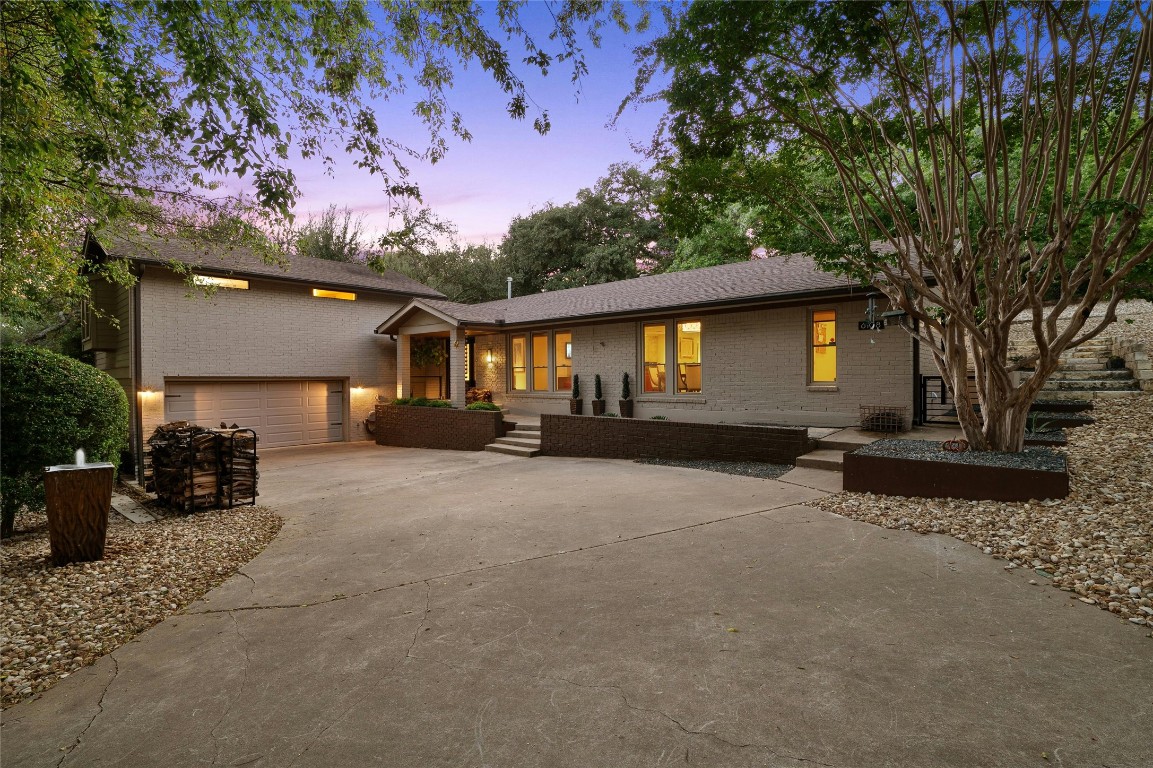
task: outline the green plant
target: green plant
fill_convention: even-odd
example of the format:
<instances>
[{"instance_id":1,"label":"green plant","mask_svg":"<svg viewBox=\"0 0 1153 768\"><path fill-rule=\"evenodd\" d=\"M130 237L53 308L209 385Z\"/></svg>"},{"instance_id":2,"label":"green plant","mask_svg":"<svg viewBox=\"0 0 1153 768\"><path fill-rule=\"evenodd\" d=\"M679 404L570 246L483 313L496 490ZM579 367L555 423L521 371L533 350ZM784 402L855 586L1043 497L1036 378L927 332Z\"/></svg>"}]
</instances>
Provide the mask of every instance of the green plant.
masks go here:
<instances>
[{"instance_id":1,"label":"green plant","mask_svg":"<svg viewBox=\"0 0 1153 768\"><path fill-rule=\"evenodd\" d=\"M1041 420L1041 413L1031 413L1028 418L1028 422L1027 431L1032 433L1050 431L1055 428L1051 422Z\"/></svg>"},{"instance_id":2,"label":"green plant","mask_svg":"<svg viewBox=\"0 0 1153 768\"><path fill-rule=\"evenodd\" d=\"M83 448L88 461L118 464L127 445L129 411L125 392L111 376L89 365L39 347L16 346L0 349L0 431L4 435L0 447L0 536L11 536L16 512L23 508L40 509L44 502L42 475L45 465L73 463L76 449Z\"/></svg>"},{"instance_id":3,"label":"green plant","mask_svg":"<svg viewBox=\"0 0 1153 768\"><path fill-rule=\"evenodd\" d=\"M579 375L575 374L574 373L572 381L572 400L579 400L581 396L579 380Z\"/></svg>"},{"instance_id":4,"label":"green plant","mask_svg":"<svg viewBox=\"0 0 1153 768\"><path fill-rule=\"evenodd\" d=\"M650 420L658 420L665 421L669 420L667 416L659 415L655 415L651 417L650 416Z\"/></svg>"},{"instance_id":5,"label":"green plant","mask_svg":"<svg viewBox=\"0 0 1153 768\"><path fill-rule=\"evenodd\" d=\"M453 407L451 401L436 399L430 399L426 397L418 396L419 397L398 398L392 402L393 405L404 406L426 407L439 408L449 408Z\"/></svg>"},{"instance_id":6,"label":"green plant","mask_svg":"<svg viewBox=\"0 0 1153 768\"><path fill-rule=\"evenodd\" d=\"M499 411L501 410L500 406L490 402L481 401L477 401L466 406L466 409L472 411Z\"/></svg>"},{"instance_id":7,"label":"green plant","mask_svg":"<svg viewBox=\"0 0 1153 768\"><path fill-rule=\"evenodd\" d=\"M413 367L438 366L443 364L448 355L444 339L434 337L411 340L410 361Z\"/></svg>"},{"instance_id":8,"label":"green plant","mask_svg":"<svg viewBox=\"0 0 1153 768\"><path fill-rule=\"evenodd\" d=\"M612 412L607 412L603 414L603 416L611 418L619 418L619 414Z\"/></svg>"},{"instance_id":9,"label":"green plant","mask_svg":"<svg viewBox=\"0 0 1153 768\"><path fill-rule=\"evenodd\" d=\"M630 382L630 378L628 372L624 372L622 376L622 380L621 399L626 400L630 399L631 395Z\"/></svg>"},{"instance_id":10,"label":"green plant","mask_svg":"<svg viewBox=\"0 0 1153 768\"><path fill-rule=\"evenodd\" d=\"M603 400L602 386L600 374L596 374L594 380L594 400Z\"/></svg>"}]
</instances>

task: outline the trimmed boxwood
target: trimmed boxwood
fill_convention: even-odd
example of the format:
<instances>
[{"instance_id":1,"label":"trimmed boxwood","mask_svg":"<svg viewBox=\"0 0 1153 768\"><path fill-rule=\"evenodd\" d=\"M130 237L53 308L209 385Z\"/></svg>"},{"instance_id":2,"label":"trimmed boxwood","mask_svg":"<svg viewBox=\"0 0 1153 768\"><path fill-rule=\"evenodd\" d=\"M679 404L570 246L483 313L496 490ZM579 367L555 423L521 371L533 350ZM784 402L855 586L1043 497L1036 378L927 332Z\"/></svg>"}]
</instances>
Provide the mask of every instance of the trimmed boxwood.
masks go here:
<instances>
[{"instance_id":1,"label":"trimmed boxwood","mask_svg":"<svg viewBox=\"0 0 1153 768\"><path fill-rule=\"evenodd\" d=\"M466 409L472 411L499 411L502 409L499 405L489 402L481 401L477 401L466 406Z\"/></svg>"},{"instance_id":2,"label":"trimmed boxwood","mask_svg":"<svg viewBox=\"0 0 1153 768\"><path fill-rule=\"evenodd\" d=\"M129 412L126 395L115 379L94 367L40 347L14 346L0 350L0 460L0 536L11 536L16 512L23 507L44 508L43 470L45 466L74 463L77 448L83 448L88 461L118 463L127 443Z\"/></svg>"}]
</instances>

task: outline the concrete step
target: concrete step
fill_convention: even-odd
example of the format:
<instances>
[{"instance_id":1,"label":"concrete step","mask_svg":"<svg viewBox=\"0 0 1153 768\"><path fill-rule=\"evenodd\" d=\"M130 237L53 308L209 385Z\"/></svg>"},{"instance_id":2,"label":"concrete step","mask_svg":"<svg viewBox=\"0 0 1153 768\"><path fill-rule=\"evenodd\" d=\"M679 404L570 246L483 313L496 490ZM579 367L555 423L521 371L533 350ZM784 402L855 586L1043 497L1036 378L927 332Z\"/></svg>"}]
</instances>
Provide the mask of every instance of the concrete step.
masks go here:
<instances>
[{"instance_id":1,"label":"concrete step","mask_svg":"<svg viewBox=\"0 0 1153 768\"><path fill-rule=\"evenodd\" d=\"M485 446L486 451L527 458L531 458L540 454L539 448L531 448L522 446L495 443Z\"/></svg>"},{"instance_id":2,"label":"concrete step","mask_svg":"<svg viewBox=\"0 0 1153 768\"><path fill-rule=\"evenodd\" d=\"M1107 379L1103 380L1095 379L1077 379L1075 380L1049 380L1042 386L1042 392L1063 391L1134 391L1139 390L1139 384L1135 379L1121 380Z\"/></svg>"},{"instance_id":3,"label":"concrete step","mask_svg":"<svg viewBox=\"0 0 1153 768\"><path fill-rule=\"evenodd\" d=\"M516 425L515 430L525 432L525 431L539 433L541 428L539 423L528 423L514 422Z\"/></svg>"},{"instance_id":4,"label":"concrete step","mask_svg":"<svg viewBox=\"0 0 1153 768\"><path fill-rule=\"evenodd\" d=\"M539 443L541 436L539 429L534 431L518 427L517 429L506 432L505 438L521 438L534 440Z\"/></svg>"},{"instance_id":5,"label":"concrete step","mask_svg":"<svg viewBox=\"0 0 1153 768\"><path fill-rule=\"evenodd\" d=\"M822 438L817 441L818 450L827 450L845 452L854 450L870 443L875 442L876 438L872 438L861 436L854 439L851 437L847 438L843 436L833 436L826 438Z\"/></svg>"},{"instance_id":6,"label":"concrete step","mask_svg":"<svg viewBox=\"0 0 1153 768\"><path fill-rule=\"evenodd\" d=\"M844 451L827 449L819 449L797 457L795 464L798 468L822 469L842 472Z\"/></svg>"},{"instance_id":7,"label":"concrete step","mask_svg":"<svg viewBox=\"0 0 1153 768\"><path fill-rule=\"evenodd\" d=\"M531 438L511 437L506 435L505 437L497 438L494 442L501 445L519 446L527 448L539 448L541 443L539 436L535 439Z\"/></svg>"}]
</instances>

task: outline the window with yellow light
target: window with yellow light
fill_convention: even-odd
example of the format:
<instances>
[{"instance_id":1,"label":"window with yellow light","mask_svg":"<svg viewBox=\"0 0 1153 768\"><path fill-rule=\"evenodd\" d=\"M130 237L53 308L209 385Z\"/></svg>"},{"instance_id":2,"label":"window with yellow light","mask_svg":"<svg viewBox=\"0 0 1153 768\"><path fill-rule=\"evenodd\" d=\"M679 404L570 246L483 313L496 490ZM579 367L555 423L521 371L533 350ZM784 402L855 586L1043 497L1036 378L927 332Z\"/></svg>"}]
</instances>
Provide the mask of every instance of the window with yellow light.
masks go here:
<instances>
[{"instance_id":1,"label":"window with yellow light","mask_svg":"<svg viewBox=\"0 0 1153 768\"><path fill-rule=\"evenodd\" d=\"M836 310L821 310L812 312L812 361L811 380L815 383L835 383L837 378L836 331Z\"/></svg>"}]
</instances>

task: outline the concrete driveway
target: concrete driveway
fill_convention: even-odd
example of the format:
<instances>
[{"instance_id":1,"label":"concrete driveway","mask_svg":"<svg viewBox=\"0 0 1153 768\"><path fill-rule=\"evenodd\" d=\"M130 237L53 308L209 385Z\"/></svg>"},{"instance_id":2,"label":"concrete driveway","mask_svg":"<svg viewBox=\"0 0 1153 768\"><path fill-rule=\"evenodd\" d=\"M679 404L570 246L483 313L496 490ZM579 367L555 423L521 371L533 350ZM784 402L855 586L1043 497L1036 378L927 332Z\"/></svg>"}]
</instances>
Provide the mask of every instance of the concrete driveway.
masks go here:
<instances>
[{"instance_id":1,"label":"concrete driveway","mask_svg":"<svg viewBox=\"0 0 1153 768\"><path fill-rule=\"evenodd\" d=\"M1002 568L1002 564L951 538L882 530L803 506L819 492L785 483L616 461L509 457L349 445L269 451L263 460L262 497L288 520L278 539L238 575L195 605L44 694L5 713L2 764L13 766L606 766L706 765L711 766L1148 766L1153 763L1153 643L1138 629Z\"/></svg>"}]
</instances>

